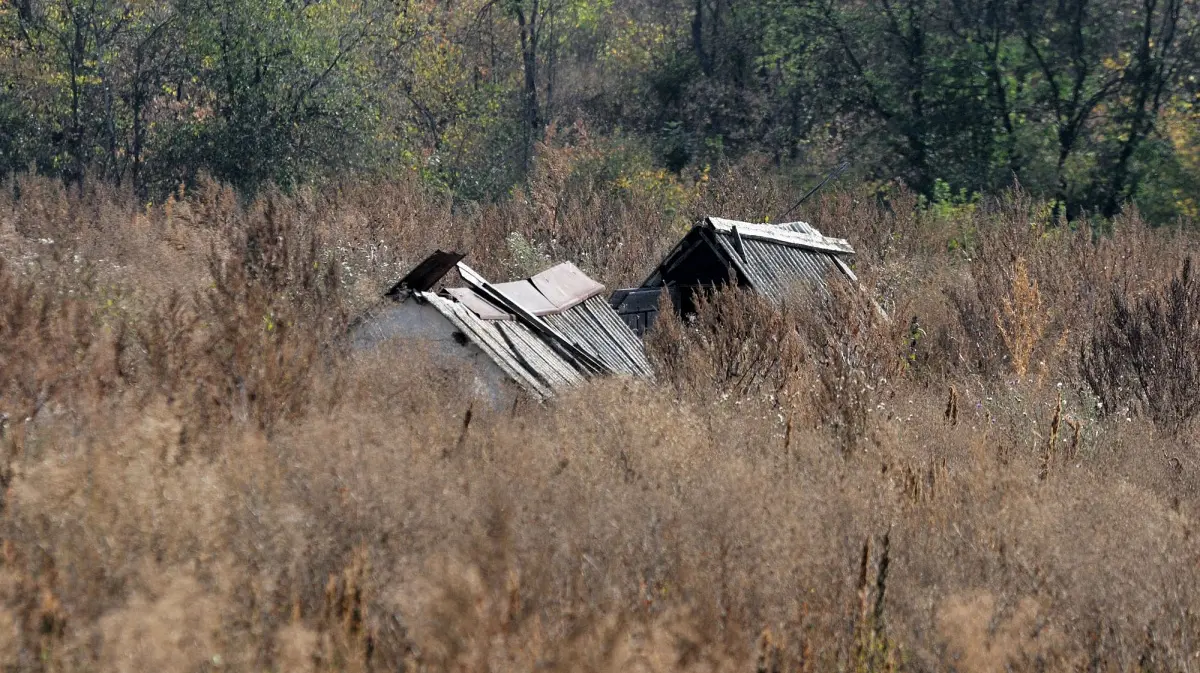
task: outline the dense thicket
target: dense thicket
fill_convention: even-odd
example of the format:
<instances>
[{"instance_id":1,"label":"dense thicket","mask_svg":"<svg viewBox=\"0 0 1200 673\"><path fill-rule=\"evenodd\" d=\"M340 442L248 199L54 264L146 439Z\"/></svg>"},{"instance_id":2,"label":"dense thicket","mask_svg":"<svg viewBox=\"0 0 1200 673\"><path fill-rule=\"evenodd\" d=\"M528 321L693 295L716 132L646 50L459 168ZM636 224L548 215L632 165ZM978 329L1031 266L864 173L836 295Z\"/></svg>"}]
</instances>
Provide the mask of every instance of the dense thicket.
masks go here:
<instances>
[{"instance_id":1,"label":"dense thicket","mask_svg":"<svg viewBox=\"0 0 1200 673\"><path fill-rule=\"evenodd\" d=\"M1200 83L1196 82L1200 3L1196 0L851 0L499 0L124 0L3 0L0 4L0 172L33 169L77 182L88 176L105 178L157 199L205 171L248 190L269 182L287 185L355 172L392 174L415 171L460 199L494 199L527 178L536 141L553 131L590 134L602 158L595 174L616 188L636 180L669 184L704 176L704 167L756 152L771 158L783 173L805 178L848 159L857 178L882 186L899 179L928 199L951 201L1018 182L1073 214L1087 211L1111 215L1131 199L1157 222L1200 210Z\"/></svg>"}]
</instances>

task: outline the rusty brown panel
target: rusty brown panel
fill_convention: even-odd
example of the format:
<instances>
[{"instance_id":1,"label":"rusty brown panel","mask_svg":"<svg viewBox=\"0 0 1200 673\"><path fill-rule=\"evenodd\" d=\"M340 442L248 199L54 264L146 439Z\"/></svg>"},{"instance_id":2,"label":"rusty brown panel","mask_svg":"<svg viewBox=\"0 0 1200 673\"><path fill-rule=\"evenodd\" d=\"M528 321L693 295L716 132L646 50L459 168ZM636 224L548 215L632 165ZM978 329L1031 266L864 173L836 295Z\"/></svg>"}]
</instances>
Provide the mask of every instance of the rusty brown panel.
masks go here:
<instances>
[{"instance_id":1,"label":"rusty brown panel","mask_svg":"<svg viewBox=\"0 0 1200 673\"><path fill-rule=\"evenodd\" d=\"M404 290L423 292L430 290L460 261L466 256L462 253L437 250L410 271L386 293L384 297L395 298Z\"/></svg>"}]
</instances>

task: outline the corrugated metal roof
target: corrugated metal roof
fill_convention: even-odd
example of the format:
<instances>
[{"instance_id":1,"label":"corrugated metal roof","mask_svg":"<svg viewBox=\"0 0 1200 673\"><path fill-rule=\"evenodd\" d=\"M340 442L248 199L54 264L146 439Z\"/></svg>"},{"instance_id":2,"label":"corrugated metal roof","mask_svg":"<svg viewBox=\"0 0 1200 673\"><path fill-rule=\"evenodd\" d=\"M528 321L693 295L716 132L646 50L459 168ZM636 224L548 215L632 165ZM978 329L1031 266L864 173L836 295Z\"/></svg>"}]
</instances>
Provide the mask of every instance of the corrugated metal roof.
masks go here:
<instances>
[{"instance_id":1,"label":"corrugated metal roof","mask_svg":"<svg viewBox=\"0 0 1200 673\"><path fill-rule=\"evenodd\" d=\"M772 225L748 223L711 217L706 220L707 226L714 231L726 235L737 235L744 239L756 239L779 245L840 254L853 254L853 249L846 240L823 236L809 225L802 223L790 223L786 225ZM806 227L809 231L800 230L800 225Z\"/></svg>"},{"instance_id":2,"label":"corrugated metal roof","mask_svg":"<svg viewBox=\"0 0 1200 673\"><path fill-rule=\"evenodd\" d=\"M854 283L858 280L845 260L855 251L846 240L823 236L817 229L804 222L791 222L777 225L759 224L709 217L696 225L668 252L643 283L640 290L670 286L675 310L686 311L694 304L690 297L696 290L725 284L733 274L739 284L747 285L773 301L781 302L794 290L825 292L831 278L844 276ZM644 293L637 293L639 302L628 302L633 289L613 294L610 303L626 323L641 334L652 325L658 313L657 301L643 301Z\"/></svg>"},{"instance_id":3,"label":"corrugated metal roof","mask_svg":"<svg viewBox=\"0 0 1200 673\"><path fill-rule=\"evenodd\" d=\"M781 223L777 226L801 233L816 235L822 235L816 229L807 223L802 221L794 221L796 222Z\"/></svg>"},{"instance_id":4,"label":"corrugated metal roof","mask_svg":"<svg viewBox=\"0 0 1200 673\"><path fill-rule=\"evenodd\" d=\"M545 317L546 322L595 356L612 372L646 378L653 378L653 371L646 357L642 342L602 296L594 296L568 310Z\"/></svg>"},{"instance_id":5,"label":"corrugated metal roof","mask_svg":"<svg viewBox=\"0 0 1200 673\"><path fill-rule=\"evenodd\" d=\"M448 288L444 291L452 298L465 305L479 317L484 320L512 320L513 316L480 296L469 288Z\"/></svg>"},{"instance_id":6,"label":"corrugated metal roof","mask_svg":"<svg viewBox=\"0 0 1200 673\"><path fill-rule=\"evenodd\" d=\"M448 288L436 293L400 286L386 296L396 301L417 301L431 306L524 390L543 400L592 376L610 373L650 378L654 376L639 338L602 296L603 287L570 263L559 264L530 278L492 285L460 261L458 271L470 287ZM440 251L417 267L422 273L409 273L424 278L426 269L444 266Z\"/></svg>"},{"instance_id":7,"label":"corrugated metal roof","mask_svg":"<svg viewBox=\"0 0 1200 673\"><path fill-rule=\"evenodd\" d=\"M585 377L595 372L653 378L653 371L646 357L643 345L634 332L602 296L603 287L570 263L562 263L525 280L490 285L478 278L479 287L449 289L444 291L481 321L518 325L530 335L540 340L554 353L565 352L560 359ZM516 305L496 306L495 302L506 302ZM470 282L474 272L463 276ZM493 290L501 295L487 294ZM520 316L522 312L533 315Z\"/></svg>"},{"instance_id":8,"label":"corrugated metal roof","mask_svg":"<svg viewBox=\"0 0 1200 673\"><path fill-rule=\"evenodd\" d=\"M857 280L847 265L839 257L853 254L853 249L847 241L823 236L818 230L805 222L795 222L778 225L755 224L717 218L708 218L701 226L707 228L722 251L746 277L746 281L757 291L776 301L780 301L798 286L824 287L831 274L843 273L852 280Z\"/></svg>"},{"instance_id":9,"label":"corrugated metal roof","mask_svg":"<svg viewBox=\"0 0 1200 673\"><path fill-rule=\"evenodd\" d=\"M450 297L429 293L414 293L420 300L428 302L477 345L511 378L523 388L540 399L546 399L566 388L583 382L585 377L551 347L524 325L514 320L484 320L465 305Z\"/></svg>"},{"instance_id":10,"label":"corrugated metal roof","mask_svg":"<svg viewBox=\"0 0 1200 673\"><path fill-rule=\"evenodd\" d=\"M780 302L785 296L799 286L809 285L823 287L829 275L839 273L839 268L830 253L772 243L751 238L743 238L742 246L745 256L741 263L750 285L763 295ZM732 234L717 234L716 239L729 256L740 255L734 246Z\"/></svg>"}]
</instances>

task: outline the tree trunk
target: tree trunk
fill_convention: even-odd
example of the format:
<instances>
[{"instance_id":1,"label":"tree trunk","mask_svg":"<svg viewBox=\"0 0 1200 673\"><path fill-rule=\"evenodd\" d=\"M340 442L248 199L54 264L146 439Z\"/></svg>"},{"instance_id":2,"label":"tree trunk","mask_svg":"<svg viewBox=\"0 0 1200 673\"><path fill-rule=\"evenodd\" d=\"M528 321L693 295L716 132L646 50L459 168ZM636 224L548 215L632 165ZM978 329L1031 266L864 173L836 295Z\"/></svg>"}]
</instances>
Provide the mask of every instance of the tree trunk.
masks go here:
<instances>
[{"instance_id":1,"label":"tree trunk","mask_svg":"<svg viewBox=\"0 0 1200 673\"><path fill-rule=\"evenodd\" d=\"M532 159L532 151L541 123L537 87L537 54L539 10L538 0L533 0L530 13L527 19L523 7L517 6L516 13L519 28L524 80L524 116L526 136L524 151L524 165L527 170Z\"/></svg>"},{"instance_id":2,"label":"tree trunk","mask_svg":"<svg viewBox=\"0 0 1200 673\"><path fill-rule=\"evenodd\" d=\"M1126 199L1131 198L1135 183L1130 174L1130 163L1135 150L1152 128L1160 107L1166 84L1165 61L1169 55L1179 15L1176 0L1169 0L1164 12L1161 33L1156 37L1154 33L1157 0L1143 0L1143 29L1136 57L1137 61L1134 98L1126 138L1121 144L1116 163L1110 172L1111 177L1102 211L1105 216L1111 217L1117 214ZM1159 52L1157 58L1154 53L1156 45Z\"/></svg>"},{"instance_id":3,"label":"tree trunk","mask_svg":"<svg viewBox=\"0 0 1200 673\"><path fill-rule=\"evenodd\" d=\"M712 72L712 67L711 62L705 51L704 44L704 26L703 15L704 9L703 0L695 0L694 11L691 28L692 34L692 47L701 69L705 76L711 76Z\"/></svg>"}]
</instances>

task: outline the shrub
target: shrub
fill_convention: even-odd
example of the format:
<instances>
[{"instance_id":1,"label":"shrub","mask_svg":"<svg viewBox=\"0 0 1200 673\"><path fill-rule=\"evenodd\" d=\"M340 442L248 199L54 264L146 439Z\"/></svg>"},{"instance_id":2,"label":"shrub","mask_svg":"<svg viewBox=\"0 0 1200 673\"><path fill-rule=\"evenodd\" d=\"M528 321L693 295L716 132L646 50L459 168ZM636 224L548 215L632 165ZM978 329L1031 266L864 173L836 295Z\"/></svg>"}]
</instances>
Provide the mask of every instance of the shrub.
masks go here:
<instances>
[{"instance_id":1,"label":"shrub","mask_svg":"<svg viewBox=\"0 0 1200 673\"><path fill-rule=\"evenodd\" d=\"M1107 412L1112 413L1137 404L1158 424L1172 433L1180 433L1200 412L1200 280L1193 268L1193 260L1189 257L1183 264L1181 271L1163 287L1144 296L1131 296L1127 290L1112 289L1110 309L1098 316L1094 333L1081 349L1080 362L1082 375Z\"/></svg>"},{"instance_id":2,"label":"shrub","mask_svg":"<svg viewBox=\"0 0 1200 673\"><path fill-rule=\"evenodd\" d=\"M648 338L648 345L662 379L672 383L680 394L701 399L723 397L738 400L750 397L770 399L777 402L796 390L792 387L807 360L792 311L787 308L781 310L757 293L730 285L695 294L696 312L685 325L671 310L661 312ZM671 299L664 294L660 299L660 306L669 306Z\"/></svg>"}]
</instances>

